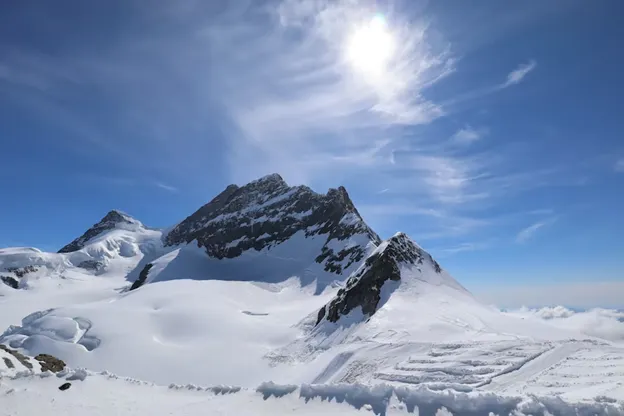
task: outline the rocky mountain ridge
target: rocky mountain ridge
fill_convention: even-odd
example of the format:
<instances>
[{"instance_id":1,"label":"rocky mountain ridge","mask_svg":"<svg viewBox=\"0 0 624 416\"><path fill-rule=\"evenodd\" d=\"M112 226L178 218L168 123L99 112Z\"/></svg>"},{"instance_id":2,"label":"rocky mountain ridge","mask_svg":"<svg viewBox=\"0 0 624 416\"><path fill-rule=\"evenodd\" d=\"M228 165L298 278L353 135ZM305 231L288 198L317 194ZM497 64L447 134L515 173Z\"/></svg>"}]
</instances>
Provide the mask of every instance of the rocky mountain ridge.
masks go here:
<instances>
[{"instance_id":1,"label":"rocky mountain ridge","mask_svg":"<svg viewBox=\"0 0 624 416\"><path fill-rule=\"evenodd\" d=\"M316 325L324 319L335 324L343 316L347 315L356 307L360 306L364 315L370 317L377 311L382 297L381 289L388 282L398 282L402 279L401 268L405 266L431 267L435 273L441 273L442 269L432 256L417 245L405 233L398 233L384 241L380 245L347 280L345 287L340 289L335 298L319 310Z\"/></svg>"},{"instance_id":2,"label":"rocky mountain ridge","mask_svg":"<svg viewBox=\"0 0 624 416\"><path fill-rule=\"evenodd\" d=\"M235 258L252 249L258 251L278 245L291 238L297 233L302 233L307 237L323 235L326 239L321 251L315 259L327 271L340 275L343 271L364 258L366 253L366 245L358 244L345 245L340 243L360 234L377 246L381 240L378 235L368 227L355 207L344 187L329 190L326 194L319 194L304 186L289 187L279 174L271 174L241 187L230 185L220 194L172 229L165 238L165 245L172 246L196 241L199 247L204 248L209 256L218 259Z\"/></svg>"},{"instance_id":3,"label":"rocky mountain ridge","mask_svg":"<svg viewBox=\"0 0 624 416\"><path fill-rule=\"evenodd\" d=\"M333 299L318 311L317 325L324 320L334 323L357 307L361 307L364 316L372 316L382 304L382 289L389 282L400 282L403 267L415 267L421 272L435 275L443 272L436 261L405 234L399 233L384 241L365 223L343 186L330 190L325 194L316 193L307 186L289 186L279 174L271 174L241 186L231 184L209 202L162 235L163 254L194 245L205 252L208 258L224 264L251 253L270 253L275 249L279 255L270 257L271 267L281 267L279 262L296 260L299 265L283 271L284 279L299 273L308 273L312 264L319 264L319 268L312 268L322 282L317 288L317 294L332 280L326 276L335 276L334 281L349 278ZM82 249L87 242L98 235L114 228L143 224L128 215L115 210L110 212L80 237L61 249L60 254ZM255 268L265 266L270 258L261 258L259 263L243 263L245 268L236 270L235 278L245 279L256 272ZM154 263L144 262L131 289L136 289L154 278L149 276ZM232 279L225 269L206 270L202 274L208 273L208 278ZM168 265L154 257L156 274ZM282 261L285 243L294 244L287 251L289 256Z\"/></svg>"}]
</instances>

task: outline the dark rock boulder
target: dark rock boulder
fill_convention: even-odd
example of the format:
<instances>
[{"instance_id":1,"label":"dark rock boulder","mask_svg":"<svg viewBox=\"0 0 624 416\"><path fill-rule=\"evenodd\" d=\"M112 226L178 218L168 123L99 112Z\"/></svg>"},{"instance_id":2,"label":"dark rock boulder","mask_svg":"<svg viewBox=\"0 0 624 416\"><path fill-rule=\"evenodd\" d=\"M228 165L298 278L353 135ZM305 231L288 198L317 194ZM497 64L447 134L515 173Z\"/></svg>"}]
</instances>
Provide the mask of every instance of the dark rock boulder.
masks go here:
<instances>
[{"instance_id":1,"label":"dark rock boulder","mask_svg":"<svg viewBox=\"0 0 624 416\"><path fill-rule=\"evenodd\" d=\"M63 391L67 390L71 387L71 383L67 382L65 383L60 386L59 385L59 390Z\"/></svg>"},{"instance_id":2,"label":"dark rock boulder","mask_svg":"<svg viewBox=\"0 0 624 416\"><path fill-rule=\"evenodd\" d=\"M42 371L50 371L56 373L62 371L65 367L65 362L51 355L47 354L40 354L34 357L40 363Z\"/></svg>"}]
</instances>

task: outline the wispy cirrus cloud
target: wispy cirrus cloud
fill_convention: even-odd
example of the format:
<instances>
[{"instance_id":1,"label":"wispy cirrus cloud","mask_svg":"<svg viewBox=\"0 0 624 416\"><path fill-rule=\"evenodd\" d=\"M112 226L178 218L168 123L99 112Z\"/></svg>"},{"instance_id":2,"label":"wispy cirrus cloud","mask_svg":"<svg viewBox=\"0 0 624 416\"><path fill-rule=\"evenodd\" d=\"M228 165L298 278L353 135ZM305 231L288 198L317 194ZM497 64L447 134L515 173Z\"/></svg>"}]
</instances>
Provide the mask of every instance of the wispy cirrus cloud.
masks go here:
<instances>
[{"instance_id":1,"label":"wispy cirrus cloud","mask_svg":"<svg viewBox=\"0 0 624 416\"><path fill-rule=\"evenodd\" d=\"M178 192L178 189L175 187L161 182L157 182L156 181L155 186L166 191L174 193Z\"/></svg>"},{"instance_id":2,"label":"wispy cirrus cloud","mask_svg":"<svg viewBox=\"0 0 624 416\"><path fill-rule=\"evenodd\" d=\"M516 242L521 244L527 242L532 239L539 230L545 227L550 225L556 221L556 216L548 219L539 221L534 223L527 227L521 230L516 236Z\"/></svg>"},{"instance_id":3,"label":"wispy cirrus cloud","mask_svg":"<svg viewBox=\"0 0 624 416\"><path fill-rule=\"evenodd\" d=\"M432 249L431 251L437 253L437 257L442 258L454 255L460 253L477 251L489 249L492 245L492 241L486 241L484 242L465 242L455 245L436 249Z\"/></svg>"},{"instance_id":4,"label":"wispy cirrus cloud","mask_svg":"<svg viewBox=\"0 0 624 416\"><path fill-rule=\"evenodd\" d=\"M219 81L223 103L236 131L240 133L231 145L230 165L237 180L245 180L270 170L279 170L296 182L305 182L326 172L329 163L339 160L346 169L352 169L351 162L360 166L363 158L353 158L354 153L368 156L369 161L380 162L372 151L393 127L423 125L443 116L444 110L439 104L425 96L424 91L455 71L455 61L447 44L435 45L430 41L426 21L407 21L399 14L386 15L388 31L394 40L395 51L388 65L373 73L364 68L354 68L348 59L350 38L369 23L378 11L374 2L286 0L265 17L267 24L259 25L245 15L233 14L219 25L206 30L205 34L225 60L220 63ZM246 51L238 55L230 56L232 51Z\"/></svg>"},{"instance_id":5,"label":"wispy cirrus cloud","mask_svg":"<svg viewBox=\"0 0 624 416\"><path fill-rule=\"evenodd\" d=\"M613 168L615 172L620 173L624 172L624 158L618 159L615 163Z\"/></svg>"},{"instance_id":6,"label":"wispy cirrus cloud","mask_svg":"<svg viewBox=\"0 0 624 416\"><path fill-rule=\"evenodd\" d=\"M536 68L537 64L536 60L530 60L528 63L522 64L517 68L508 74L507 79L501 86L501 88L506 88L510 86L518 84L531 72Z\"/></svg>"},{"instance_id":7,"label":"wispy cirrus cloud","mask_svg":"<svg viewBox=\"0 0 624 416\"><path fill-rule=\"evenodd\" d=\"M555 174L551 168L525 167L498 150L481 151L482 146L468 146L492 134L478 122L458 119L464 127L453 133L436 131L431 126L448 120L449 104L455 97L453 91L435 95L430 91L462 72L453 47L425 16L418 17L383 7L371 0L278 0L268 3L234 0L222 3L181 0L172 5L138 6L142 27L114 38L108 46L96 53L89 43L47 55L24 49L18 54L7 54L0 67L0 81L25 90L42 100L31 106L77 138L115 154L114 161L150 160L141 167L150 169L141 178L160 178L163 182L136 180L142 184L175 193L171 184L205 172L208 164L221 174L223 182L243 183L266 173L279 172L291 183L306 183L318 189L343 183L359 187L361 194L382 191L384 210L368 209L379 218L402 209L401 217L430 219L432 226L419 232L419 239L460 236L486 228L491 222L481 210L500 204L504 199L550 183ZM351 36L381 13L394 40L394 55L382 69L373 71L354 67L348 58ZM84 102L76 101L73 114L59 106L86 92L109 110L95 116L82 114ZM504 87L519 83L537 65L532 60L509 74ZM490 86L487 94L494 94L500 87ZM422 208L413 209L414 201Z\"/></svg>"},{"instance_id":8,"label":"wispy cirrus cloud","mask_svg":"<svg viewBox=\"0 0 624 416\"><path fill-rule=\"evenodd\" d=\"M476 129L470 126L471 125L467 125L454 133L451 139L455 143L467 145L480 140L488 133L488 130L484 128Z\"/></svg>"}]
</instances>

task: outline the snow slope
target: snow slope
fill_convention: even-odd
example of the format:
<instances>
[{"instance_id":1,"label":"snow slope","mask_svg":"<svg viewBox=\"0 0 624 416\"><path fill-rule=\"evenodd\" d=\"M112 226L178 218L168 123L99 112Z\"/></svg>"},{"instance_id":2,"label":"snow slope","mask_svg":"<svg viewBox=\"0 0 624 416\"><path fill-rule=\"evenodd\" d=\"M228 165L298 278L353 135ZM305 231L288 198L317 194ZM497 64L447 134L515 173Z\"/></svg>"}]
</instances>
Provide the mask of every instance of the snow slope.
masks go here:
<instances>
[{"instance_id":1,"label":"snow slope","mask_svg":"<svg viewBox=\"0 0 624 416\"><path fill-rule=\"evenodd\" d=\"M315 383L361 383L366 385L427 386L435 391L475 392L482 390L519 394L541 391L554 392L568 400L591 400L599 396L622 400L624 393L616 387L624 378L620 372L605 373L601 379L577 376L569 387L552 388L550 379L558 374L568 374L551 368L566 361L573 352L589 349L614 358L617 369L624 356L622 349L601 340L582 341L588 336L541 320L503 314L479 303L459 285L446 284L447 275L422 276L424 265L404 265L401 271L402 280L384 303L367 321L358 310L334 323L329 322L316 326L316 312L335 297L339 288L328 288L318 296L313 286L302 287L298 278L277 284L239 281L181 279L150 283L134 291L105 290L88 278L75 285L84 287L85 302L66 300L69 304L28 316L18 326L10 328L0 337L0 341L33 355L44 352L58 356L72 366L114 373L164 384L174 383L207 385L228 384L251 388L267 380L288 384ZM9 296L1 299L8 310L30 298L32 310L50 301L45 298L51 296L58 301L57 291L12 291L16 294L27 293L31 298ZM157 274L160 260L177 257L175 250L153 262ZM580 374L596 362L579 360ZM103 278L98 281L124 283L124 276ZM196 249L197 261L205 261L204 253ZM569 354L551 353L572 348Z\"/></svg>"},{"instance_id":2,"label":"snow slope","mask_svg":"<svg viewBox=\"0 0 624 416\"><path fill-rule=\"evenodd\" d=\"M21 376L0 384L0 395L3 407L16 416L47 413L68 415L143 415L164 414L187 415L279 415L284 414L307 415L399 415L418 414L422 416L478 416L491 414L520 416L531 415L547 415L558 416L581 415L612 416L621 415L624 410L620 404L602 401L591 403L576 402L568 403L553 397L539 397L500 396L493 394L478 394L435 392L425 388L411 389L383 385L372 388L360 385L283 385L264 383L253 389L242 389L225 386L203 387L192 385L172 385L165 387L133 379L124 379L110 373L90 374L82 381L71 381L72 386L62 393L57 387L64 382L63 378L49 375Z\"/></svg>"},{"instance_id":3,"label":"snow slope","mask_svg":"<svg viewBox=\"0 0 624 416\"><path fill-rule=\"evenodd\" d=\"M515 410L531 394L548 394L569 402L584 401L591 408L624 399L624 348L599 331L589 332L555 319L545 320L531 313L505 313L480 303L417 244L401 232L381 243L360 217L343 189L317 195L305 187L288 187L279 177L271 176L241 188L233 186L168 232L149 228L125 214L114 210L58 253L46 253L30 248L0 249L0 273L18 281L18 290L0 283L0 342L32 356L45 352L63 359L71 367L118 374L159 384L234 385L242 387L241 399L209 398L215 409L249 410L247 403L269 413L295 408L303 412L368 412L338 405L300 406L296 396L267 406L252 390L266 381L300 387L299 394L305 398L311 390L333 397L380 391L400 404L384 407L388 413L409 411L408 397L434 401L437 411L450 397L467 405L462 411L477 403L507 403L500 393L521 396L510 408ZM130 404L148 410L152 405L118 392L118 381L108 379L106 374L88 378L82 390L96 401L98 411L110 413ZM20 378L13 372L13 393L23 390L22 400L49 400L50 378ZM207 399L195 391L166 399L184 406ZM112 408L97 400L107 388L124 398ZM39 403L11 403L16 412L35 412ZM137 397L153 395L153 389L164 389L137 383ZM142 286L130 291L130 283L144 275ZM69 400L64 405L78 413L79 403ZM559 402L550 413L555 414L566 406ZM308 387L338 384L361 387ZM460 394L484 395L474 401ZM408 393L418 386L422 393Z\"/></svg>"}]
</instances>

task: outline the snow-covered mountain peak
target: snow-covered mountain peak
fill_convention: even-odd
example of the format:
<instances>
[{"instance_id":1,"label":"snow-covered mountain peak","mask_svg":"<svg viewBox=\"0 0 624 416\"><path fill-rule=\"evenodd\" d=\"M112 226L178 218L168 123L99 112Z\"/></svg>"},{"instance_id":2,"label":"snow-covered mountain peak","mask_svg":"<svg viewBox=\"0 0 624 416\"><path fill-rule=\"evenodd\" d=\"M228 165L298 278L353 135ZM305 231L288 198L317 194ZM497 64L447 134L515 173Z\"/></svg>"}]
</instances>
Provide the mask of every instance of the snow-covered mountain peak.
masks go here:
<instances>
[{"instance_id":1,"label":"snow-covered mountain peak","mask_svg":"<svg viewBox=\"0 0 624 416\"><path fill-rule=\"evenodd\" d=\"M260 178L254 180L247 184L247 186L275 186L279 187L288 186L288 185L282 177L282 176L277 173L273 173L264 176Z\"/></svg>"},{"instance_id":2,"label":"snow-covered mountain peak","mask_svg":"<svg viewBox=\"0 0 624 416\"><path fill-rule=\"evenodd\" d=\"M329 190L326 194L320 194L305 186L290 186L277 174L271 174L242 186L231 185L205 205L173 228L165 237L165 245L176 246L194 242L212 258L221 260L253 257L264 254L263 263L279 258L284 279L310 270L310 263L321 265L320 272L338 277L349 273L381 241L362 219L344 187Z\"/></svg>"},{"instance_id":3,"label":"snow-covered mountain peak","mask_svg":"<svg viewBox=\"0 0 624 416\"><path fill-rule=\"evenodd\" d=\"M436 273L441 273L441 268L431 255L425 251L408 236L404 232L400 232L388 239L385 243L380 246L379 251L383 251L387 255L394 259L399 265L402 264L413 265L418 264L422 265L424 261L431 265Z\"/></svg>"},{"instance_id":4,"label":"snow-covered mountain peak","mask_svg":"<svg viewBox=\"0 0 624 416\"><path fill-rule=\"evenodd\" d=\"M433 258L404 233L398 233L384 241L375 249L355 272L350 276L345 285L329 303L319 310L317 321L317 325L324 319L330 322L336 322L342 317L347 315L357 307L361 307L363 315L370 317L384 304L395 290L400 289L407 291L420 284L445 285L457 290L467 293L464 288L445 272Z\"/></svg>"},{"instance_id":5,"label":"snow-covered mountain peak","mask_svg":"<svg viewBox=\"0 0 624 416\"><path fill-rule=\"evenodd\" d=\"M129 215L118 210L111 210L97 223L88 229L85 233L68 244L59 250L58 253L69 253L77 251L83 248L88 241L102 234L103 232L117 228L126 229L136 229L143 228L143 224Z\"/></svg>"}]
</instances>

